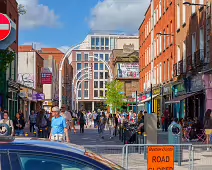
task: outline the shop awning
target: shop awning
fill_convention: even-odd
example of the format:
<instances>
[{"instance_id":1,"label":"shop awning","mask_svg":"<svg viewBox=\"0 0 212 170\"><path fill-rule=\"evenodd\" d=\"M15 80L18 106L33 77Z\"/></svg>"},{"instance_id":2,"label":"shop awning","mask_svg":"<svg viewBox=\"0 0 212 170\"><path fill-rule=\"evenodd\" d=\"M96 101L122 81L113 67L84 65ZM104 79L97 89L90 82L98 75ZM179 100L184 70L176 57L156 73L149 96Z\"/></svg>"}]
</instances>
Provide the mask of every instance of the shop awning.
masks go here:
<instances>
[{"instance_id":1,"label":"shop awning","mask_svg":"<svg viewBox=\"0 0 212 170\"><path fill-rule=\"evenodd\" d=\"M180 101L181 101L196 94L198 93L192 93L190 94L186 94L175 98L169 101L165 102L165 104L171 104L176 103L180 103Z\"/></svg>"},{"instance_id":2,"label":"shop awning","mask_svg":"<svg viewBox=\"0 0 212 170\"><path fill-rule=\"evenodd\" d=\"M151 100L151 97L150 97L146 98L146 99L141 101L141 103L143 103L147 102ZM153 95L152 97L153 99L158 96L160 95L158 93L157 95Z\"/></svg>"}]
</instances>

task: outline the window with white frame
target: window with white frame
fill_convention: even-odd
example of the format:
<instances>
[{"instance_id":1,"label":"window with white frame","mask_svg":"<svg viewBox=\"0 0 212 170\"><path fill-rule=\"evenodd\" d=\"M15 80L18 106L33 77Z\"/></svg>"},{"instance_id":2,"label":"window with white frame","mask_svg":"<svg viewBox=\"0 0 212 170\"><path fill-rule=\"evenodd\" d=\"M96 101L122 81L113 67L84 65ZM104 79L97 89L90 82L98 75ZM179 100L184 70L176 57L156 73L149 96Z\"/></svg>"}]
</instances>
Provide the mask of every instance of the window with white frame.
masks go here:
<instances>
[{"instance_id":1,"label":"window with white frame","mask_svg":"<svg viewBox=\"0 0 212 170\"><path fill-rule=\"evenodd\" d=\"M157 57L159 54L159 38L157 36Z\"/></svg>"},{"instance_id":2,"label":"window with white frame","mask_svg":"<svg viewBox=\"0 0 212 170\"><path fill-rule=\"evenodd\" d=\"M162 14L162 1L160 0L159 5L159 18L161 18Z\"/></svg>"},{"instance_id":3,"label":"window with white frame","mask_svg":"<svg viewBox=\"0 0 212 170\"><path fill-rule=\"evenodd\" d=\"M84 83L84 98L87 99L89 98L89 83L90 82L86 81Z\"/></svg>"},{"instance_id":4,"label":"window with white frame","mask_svg":"<svg viewBox=\"0 0 212 170\"><path fill-rule=\"evenodd\" d=\"M153 43L154 49L154 55L152 56L153 58L154 59L156 55L156 41L155 38Z\"/></svg>"},{"instance_id":5,"label":"window with white frame","mask_svg":"<svg viewBox=\"0 0 212 170\"><path fill-rule=\"evenodd\" d=\"M82 61L82 57L81 53L77 53L77 61Z\"/></svg>"},{"instance_id":6,"label":"window with white frame","mask_svg":"<svg viewBox=\"0 0 212 170\"><path fill-rule=\"evenodd\" d=\"M196 50L196 33L193 33L192 36L192 64L194 64L194 57Z\"/></svg>"},{"instance_id":7,"label":"window with white frame","mask_svg":"<svg viewBox=\"0 0 212 170\"><path fill-rule=\"evenodd\" d=\"M159 80L161 84L162 82L162 63L160 63L159 74Z\"/></svg>"},{"instance_id":8,"label":"window with white frame","mask_svg":"<svg viewBox=\"0 0 212 170\"><path fill-rule=\"evenodd\" d=\"M165 60L164 62L164 75L163 73L164 77L164 82L165 82L167 78L166 77L167 70L166 65L167 64Z\"/></svg>"},{"instance_id":9,"label":"window with white frame","mask_svg":"<svg viewBox=\"0 0 212 170\"><path fill-rule=\"evenodd\" d=\"M166 47L166 35L163 35L164 39L164 48L163 48L165 51ZM166 30L164 28L164 34L166 34Z\"/></svg>"},{"instance_id":10,"label":"window with white frame","mask_svg":"<svg viewBox=\"0 0 212 170\"><path fill-rule=\"evenodd\" d=\"M85 53L84 56L84 61L89 61L89 54Z\"/></svg>"},{"instance_id":11,"label":"window with white frame","mask_svg":"<svg viewBox=\"0 0 212 170\"><path fill-rule=\"evenodd\" d=\"M167 73L167 80L170 80L170 63L168 58L167 63L168 70Z\"/></svg>"},{"instance_id":12,"label":"window with white frame","mask_svg":"<svg viewBox=\"0 0 212 170\"><path fill-rule=\"evenodd\" d=\"M200 4L204 5L204 0L199 0L199 4Z\"/></svg>"},{"instance_id":13,"label":"window with white frame","mask_svg":"<svg viewBox=\"0 0 212 170\"><path fill-rule=\"evenodd\" d=\"M182 6L183 10L182 8L183 12L183 17L182 15L183 24L186 23L186 5L184 5ZM185 1L187 0L183 0L183 4Z\"/></svg>"},{"instance_id":14,"label":"window with white frame","mask_svg":"<svg viewBox=\"0 0 212 170\"><path fill-rule=\"evenodd\" d=\"M167 47L169 47L170 43L170 35L165 36L167 37ZM167 24L167 33L170 34L169 27Z\"/></svg>"},{"instance_id":15,"label":"window with white frame","mask_svg":"<svg viewBox=\"0 0 212 170\"><path fill-rule=\"evenodd\" d=\"M181 50L179 44L177 47L177 61L178 63L181 59Z\"/></svg>"},{"instance_id":16,"label":"window with white frame","mask_svg":"<svg viewBox=\"0 0 212 170\"><path fill-rule=\"evenodd\" d=\"M192 5L192 14L196 13L196 5ZM192 0L192 4L196 4L196 0Z\"/></svg>"},{"instance_id":17,"label":"window with white frame","mask_svg":"<svg viewBox=\"0 0 212 170\"><path fill-rule=\"evenodd\" d=\"M164 9L164 14L166 10L166 2L167 4L166 0L164 0L164 5L163 3Z\"/></svg>"},{"instance_id":18,"label":"window with white frame","mask_svg":"<svg viewBox=\"0 0 212 170\"><path fill-rule=\"evenodd\" d=\"M180 9L180 4L177 4L177 29L180 29L180 16L181 18Z\"/></svg>"},{"instance_id":19,"label":"window with white frame","mask_svg":"<svg viewBox=\"0 0 212 170\"><path fill-rule=\"evenodd\" d=\"M159 52L162 53L162 37L163 36L159 35ZM161 32L160 31L160 33L161 33Z\"/></svg>"}]
</instances>

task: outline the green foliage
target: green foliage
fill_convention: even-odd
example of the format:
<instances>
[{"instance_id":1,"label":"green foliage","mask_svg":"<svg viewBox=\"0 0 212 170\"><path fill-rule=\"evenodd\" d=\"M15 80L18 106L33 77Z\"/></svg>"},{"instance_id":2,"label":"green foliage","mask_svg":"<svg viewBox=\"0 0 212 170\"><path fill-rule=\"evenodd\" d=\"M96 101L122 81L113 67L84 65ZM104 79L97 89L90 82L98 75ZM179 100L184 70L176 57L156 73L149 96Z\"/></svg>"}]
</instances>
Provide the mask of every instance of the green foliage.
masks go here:
<instances>
[{"instance_id":1,"label":"green foliage","mask_svg":"<svg viewBox=\"0 0 212 170\"><path fill-rule=\"evenodd\" d=\"M126 97L120 92L123 92L124 83L117 80L115 80L107 84L107 90L106 101L108 105L112 105L112 108L113 112L117 109L115 108L121 107L123 104L123 99Z\"/></svg>"},{"instance_id":2,"label":"green foliage","mask_svg":"<svg viewBox=\"0 0 212 170\"><path fill-rule=\"evenodd\" d=\"M16 55L15 52L11 51L7 49L8 50L0 50L0 73L5 73L10 63L14 60Z\"/></svg>"}]
</instances>

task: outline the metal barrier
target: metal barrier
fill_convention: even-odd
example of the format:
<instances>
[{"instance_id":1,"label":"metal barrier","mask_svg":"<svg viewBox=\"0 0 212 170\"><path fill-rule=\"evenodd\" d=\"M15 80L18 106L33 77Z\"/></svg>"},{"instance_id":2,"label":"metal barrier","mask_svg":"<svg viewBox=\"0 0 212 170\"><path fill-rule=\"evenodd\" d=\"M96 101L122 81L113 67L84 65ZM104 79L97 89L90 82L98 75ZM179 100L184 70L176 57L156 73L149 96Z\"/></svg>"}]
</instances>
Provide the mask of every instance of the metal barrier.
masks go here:
<instances>
[{"instance_id":1,"label":"metal barrier","mask_svg":"<svg viewBox=\"0 0 212 170\"><path fill-rule=\"evenodd\" d=\"M172 145L174 144L168 145L169 144L164 145L156 144L129 144L125 145L85 145L84 148L89 150L95 153L100 155L105 158L123 167L127 170L146 170L148 166L148 151L147 153L148 147L162 147L167 146L174 147L174 150L175 154L173 159L175 159L174 168L176 170L190 170L194 167L192 164L195 160L196 159L192 157L192 144L178 144ZM172 169L167 169L170 170Z\"/></svg>"},{"instance_id":2,"label":"metal barrier","mask_svg":"<svg viewBox=\"0 0 212 170\"><path fill-rule=\"evenodd\" d=\"M211 165L212 167L212 145L208 145L204 144L205 145L192 145L192 170L210 170L212 169Z\"/></svg>"}]
</instances>

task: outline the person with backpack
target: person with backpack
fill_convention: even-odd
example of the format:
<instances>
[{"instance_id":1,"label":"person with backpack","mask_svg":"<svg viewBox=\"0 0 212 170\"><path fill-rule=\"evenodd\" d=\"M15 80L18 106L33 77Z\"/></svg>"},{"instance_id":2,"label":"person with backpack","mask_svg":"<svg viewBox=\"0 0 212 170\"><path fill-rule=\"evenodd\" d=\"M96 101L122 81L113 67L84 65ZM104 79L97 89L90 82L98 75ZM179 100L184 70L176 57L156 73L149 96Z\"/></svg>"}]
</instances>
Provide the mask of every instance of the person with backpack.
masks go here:
<instances>
[{"instance_id":1,"label":"person with backpack","mask_svg":"<svg viewBox=\"0 0 212 170\"><path fill-rule=\"evenodd\" d=\"M104 112L103 111L102 115L99 120L99 135L100 135L103 140L104 138L104 131L107 120L107 119Z\"/></svg>"},{"instance_id":2,"label":"person with backpack","mask_svg":"<svg viewBox=\"0 0 212 170\"><path fill-rule=\"evenodd\" d=\"M38 129L38 137L43 138L47 138L48 136L48 121L49 121L45 113L45 111L43 108L37 116L36 125Z\"/></svg>"},{"instance_id":3,"label":"person with backpack","mask_svg":"<svg viewBox=\"0 0 212 170\"><path fill-rule=\"evenodd\" d=\"M9 117L8 112L4 112L3 119L0 120L0 124L7 124L8 125L10 130L9 130L8 134L12 136L14 135L14 128L13 121L9 119Z\"/></svg>"},{"instance_id":4,"label":"person with backpack","mask_svg":"<svg viewBox=\"0 0 212 170\"><path fill-rule=\"evenodd\" d=\"M34 125L35 127L36 123L37 116L34 112L34 110L32 110L30 115L29 116L30 132L34 132L35 130Z\"/></svg>"},{"instance_id":5,"label":"person with backpack","mask_svg":"<svg viewBox=\"0 0 212 170\"><path fill-rule=\"evenodd\" d=\"M84 125L86 124L86 120L84 115L81 111L81 114L79 118L80 129L80 133L84 133Z\"/></svg>"}]
</instances>

